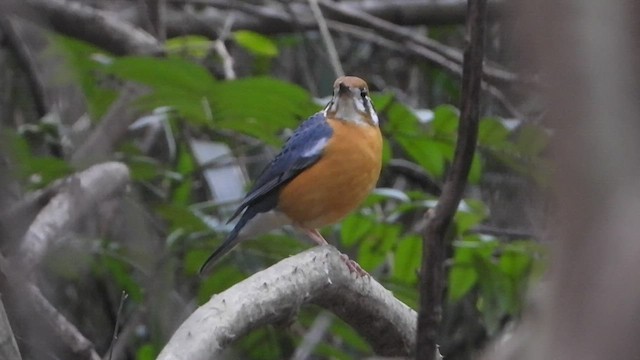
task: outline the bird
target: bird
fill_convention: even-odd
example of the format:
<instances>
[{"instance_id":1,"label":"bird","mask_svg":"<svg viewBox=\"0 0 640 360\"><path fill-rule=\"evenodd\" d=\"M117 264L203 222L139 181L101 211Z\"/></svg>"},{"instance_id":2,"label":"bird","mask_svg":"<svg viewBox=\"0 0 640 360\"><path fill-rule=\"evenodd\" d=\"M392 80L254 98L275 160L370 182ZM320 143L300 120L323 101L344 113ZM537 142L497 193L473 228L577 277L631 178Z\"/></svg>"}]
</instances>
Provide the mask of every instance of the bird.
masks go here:
<instances>
[{"instance_id":1,"label":"bird","mask_svg":"<svg viewBox=\"0 0 640 360\"><path fill-rule=\"evenodd\" d=\"M337 223L360 205L376 185L381 171L383 142L379 124L379 119L372 102L367 84L363 79L353 76L342 76L335 80L331 99L323 110L316 113L303 122L293 133L281 150L262 172L229 220L232 221L239 216L239 220L219 247L209 256L200 269L200 274L204 274L216 263L242 241L288 225L300 230L319 245L329 244L317 229ZM350 271L362 275L367 273L355 262L342 255Z\"/></svg>"}]
</instances>

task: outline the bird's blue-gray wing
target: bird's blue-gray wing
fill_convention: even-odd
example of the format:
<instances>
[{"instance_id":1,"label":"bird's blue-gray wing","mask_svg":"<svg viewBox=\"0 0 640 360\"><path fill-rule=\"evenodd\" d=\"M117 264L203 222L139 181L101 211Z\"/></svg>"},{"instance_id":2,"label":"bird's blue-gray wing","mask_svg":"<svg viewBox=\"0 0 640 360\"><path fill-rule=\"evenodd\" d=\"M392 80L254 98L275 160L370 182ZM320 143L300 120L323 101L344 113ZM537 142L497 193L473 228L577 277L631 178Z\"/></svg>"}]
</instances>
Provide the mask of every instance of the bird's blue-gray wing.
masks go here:
<instances>
[{"instance_id":1,"label":"bird's blue-gray wing","mask_svg":"<svg viewBox=\"0 0 640 360\"><path fill-rule=\"evenodd\" d=\"M239 207L231 217L230 221L242 213L238 222L222 244L213 253L202 266L200 272L204 271L237 245L239 232L256 214L273 210L277 205L278 196L281 188L303 171L314 164L320 159L327 144L332 135L333 131L322 112L318 112L300 125L286 143L281 151L265 169L258 178L250 192L246 195Z\"/></svg>"}]
</instances>

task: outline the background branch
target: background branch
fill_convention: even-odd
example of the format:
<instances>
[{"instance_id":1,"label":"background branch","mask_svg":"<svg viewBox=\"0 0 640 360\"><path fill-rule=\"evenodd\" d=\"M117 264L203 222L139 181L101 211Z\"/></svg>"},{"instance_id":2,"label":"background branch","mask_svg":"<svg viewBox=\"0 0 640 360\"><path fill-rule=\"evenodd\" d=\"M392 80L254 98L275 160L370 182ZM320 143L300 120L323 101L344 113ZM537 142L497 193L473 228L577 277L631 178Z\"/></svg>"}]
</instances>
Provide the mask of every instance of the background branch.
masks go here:
<instances>
[{"instance_id":1,"label":"background branch","mask_svg":"<svg viewBox=\"0 0 640 360\"><path fill-rule=\"evenodd\" d=\"M140 85L132 83L128 83L123 87L119 96L110 106L108 111L99 121L97 125L86 138L84 142L77 147L71 156L71 163L77 166L84 166L107 160L110 156L121 139L125 137L130 125L140 116L142 112L140 108L134 105L135 101L148 92Z\"/></svg>"},{"instance_id":2,"label":"background branch","mask_svg":"<svg viewBox=\"0 0 640 360\"><path fill-rule=\"evenodd\" d=\"M434 359L437 348L438 331L441 319L443 293L445 277L444 266L447 244L445 238L449 226L463 194L475 150L478 130L480 95L484 46L484 26L486 6L486 0L469 0L467 21L467 36L468 42L464 55L464 67L461 94L462 102L457 141L453 161L444 184L441 196L435 208L427 213L428 218L426 228L423 234L422 266L420 272L420 309L418 322L417 359Z\"/></svg>"},{"instance_id":3,"label":"background branch","mask_svg":"<svg viewBox=\"0 0 640 360\"><path fill-rule=\"evenodd\" d=\"M0 359L15 360L21 360L22 358L19 351L9 320L6 313L3 301L0 298Z\"/></svg>"},{"instance_id":4,"label":"background branch","mask_svg":"<svg viewBox=\"0 0 640 360\"><path fill-rule=\"evenodd\" d=\"M17 268L28 274L41 260L50 244L63 234L73 224L80 218L85 215L89 209L104 200L123 190L129 179L129 171L125 165L117 162L108 162L93 166L72 176L66 187L53 197L36 217L26 233L20 246L11 261L17 264Z\"/></svg>"},{"instance_id":5,"label":"background branch","mask_svg":"<svg viewBox=\"0 0 640 360\"><path fill-rule=\"evenodd\" d=\"M163 52L161 45L152 35L139 28L108 13L74 1L62 0L29 0L24 2L32 7L34 13L45 18L47 23L60 33L84 40L97 45L117 55L132 54L159 54ZM29 13L25 13L36 23L40 24L41 20Z\"/></svg>"},{"instance_id":6,"label":"background branch","mask_svg":"<svg viewBox=\"0 0 640 360\"><path fill-rule=\"evenodd\" d=\"M295 315L304 304L315 303L335 313L368 340L376 353L387 356L407 356L414 347L416 324L416 313L396 298L372 278L356 278L347 269L338 251L329 245L314 248L288 258L252 276L244 281L213 297L193 313L177 330L159 356L157 360L205 360L219 355L225 348L251 330Z\"/></svg>"}]
</instances>

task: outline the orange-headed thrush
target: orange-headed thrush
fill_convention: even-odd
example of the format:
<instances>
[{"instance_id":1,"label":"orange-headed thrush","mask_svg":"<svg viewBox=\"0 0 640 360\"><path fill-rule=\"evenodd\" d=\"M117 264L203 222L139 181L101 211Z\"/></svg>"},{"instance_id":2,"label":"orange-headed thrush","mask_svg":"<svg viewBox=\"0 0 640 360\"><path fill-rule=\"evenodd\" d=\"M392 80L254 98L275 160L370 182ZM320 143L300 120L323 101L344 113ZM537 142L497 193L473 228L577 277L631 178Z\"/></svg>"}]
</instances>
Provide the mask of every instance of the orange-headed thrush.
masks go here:
<instances>
[{"instance_id":1,"label":"orange-headed thrush","mask_svg":"<svg viewBox=\"0 0 640 360\"><path fill-rule=\"evenodd\" d=\"M301 230L317 243L323 245L327 243L317 229L338 222L362 203L376 184L381 170L382 139L378 123L378 117L373 107L366 82L358 77L344 76L335 80L332 99L322 111L315 114L300 125L286 143L282 150L264 170L231 218L231 220L241 214L240 219L224 241L203 264L201 272L213 264L242 241L286 225L291 225ZM359 266L348 259L347 264L352 271L359 270Z\"/></svg>"}]
</instances>

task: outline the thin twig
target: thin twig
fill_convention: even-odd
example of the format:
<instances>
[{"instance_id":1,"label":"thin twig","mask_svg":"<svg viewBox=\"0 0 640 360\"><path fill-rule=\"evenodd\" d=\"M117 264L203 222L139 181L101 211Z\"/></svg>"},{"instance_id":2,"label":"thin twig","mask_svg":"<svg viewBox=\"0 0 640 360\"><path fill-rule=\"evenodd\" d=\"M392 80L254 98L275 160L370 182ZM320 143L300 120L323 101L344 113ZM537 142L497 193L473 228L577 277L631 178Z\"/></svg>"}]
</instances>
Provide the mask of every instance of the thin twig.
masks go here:
<instances>
[{"instance_id":1,"label":"thin twig","mask_svg":"<svg viewBox=\"0 0 640 360\"><path fill-rule=\"evenodd\" d=\"M418 331L416 359L434 359L436 355L438 335L442 311L442 302L445 278L444 264L447 244L444 238L463 194L474 153L477 139L484 45L484 25L486 9L486 0L470 0L468 5L467 26L467 44L464 55L462 86L462 101L457 143L451 168L447 175L442 194L435 208L427 213L428 221L423 236L423 256L420 274L420 309L418 319Z\"/></svg>"},{"instance_id":2,"label":"thin twig","mask_svg":"<svg viewBox=\"0 0 640 360\"><path fill-rule=\"evenodd\" d=\"M318 96L318 88L316 80L314 78L309 61L310 58L307 49L314 50L313 44L310 40L298 18L295 13L291 2L286 0L281 0L282 5L285 9L292 23L294 30L301 37L302 41L301 45L295 48L294 54L296 63L300 68L305 87L314 96Z\"/></svg>"},{"instance_id":3,"label":"thin twig","mask_svg":"<svg viewBox=\"0 0 640 360\"><path fill-rule=\"evenodd\" d=\"M455 64L459 67L462 62L462 54L458 49L448 46L402 27L362 11L358 11L354 8L327 0L317 0L320 6L335 17L341 17L348 20L350 23L359 24L375 30L378 34L405 45L416 45L421 48L421 52L426 55L435 63L449 69L456 69L450 64ZM496 66L490 64L485 66L483 70L484 76L487 80L509 82L529 80L527 79L522 79L517 75Z\"/></svg>"},{"instance_id":4,"label":"thin twig","mask_svg":"<svg viewBox=\"0 0 640 360\"><path fill-rule=\"evenodd\" d=\"M330 32L328 28L327 23L318 4L318 0L308 0L312 12L318 24L318 27L327 51L329 58L331 64L334 70L336 77L340 77L345 75L336 47Z\"/></svg>"},{"instance_id":5,"label":"thin twig","mask_svg":"<svg viewBox=\"0 0 640 360\"><path fill-rule=\"evenodd\" d=\"M107 359L112 360L113 350L115 344L118 338L118 334L120 323L123 308L125 302L129 295L124 291L122 291L120 300L118 308L116 315L116 321L114 327L112 339L111 343L109 347L109 355Z\"/></svg>"},{"instance_id":6,"label":"thin twig","mask_svg":"<svg viewBox=\"0 0 640 360\"><path fill-rule=\"evenodd\" d=\"M224 42L229 35L235 18L232 13L232 15L228 16L222 28L219 32L219 36L213 43L213 48L216 52L222 61L224 75L226 80L234 80L237 78L236 74L234 70L234 59L230 54Z\"/></svg>"}]
</instances>

